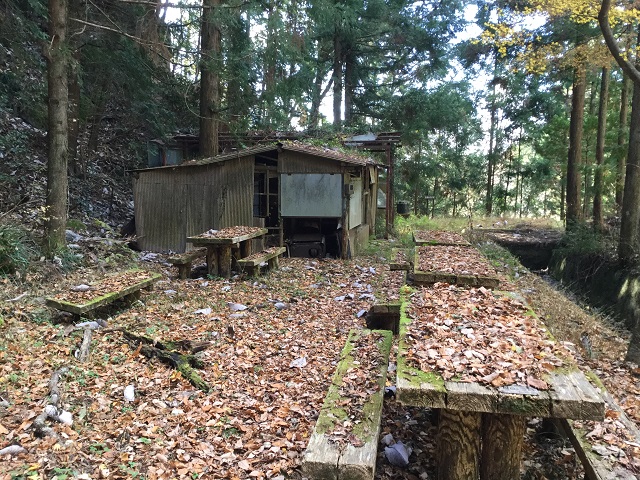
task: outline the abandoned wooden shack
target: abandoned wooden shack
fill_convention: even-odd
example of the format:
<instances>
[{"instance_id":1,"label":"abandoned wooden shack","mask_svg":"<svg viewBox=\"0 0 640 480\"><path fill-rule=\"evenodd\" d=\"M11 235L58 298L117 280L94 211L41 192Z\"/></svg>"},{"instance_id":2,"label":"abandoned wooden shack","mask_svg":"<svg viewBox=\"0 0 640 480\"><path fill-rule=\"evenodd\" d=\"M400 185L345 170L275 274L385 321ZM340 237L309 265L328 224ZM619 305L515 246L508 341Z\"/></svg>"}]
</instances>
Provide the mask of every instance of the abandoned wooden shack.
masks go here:
<instances>
[{"instance_id":1,"label":"abandoned wooden shack","mask_svg":"<svg viewBox=\"0 0 640 480\"><path fill-rule=\"evenodd\" d=\"M290 256L347 258L366 243L375 226L379 163L356 153L350 154L335 150L295 143L278 144L254 147L205 159L189 161L179 165L140 169L133 171L133 185L136 234L139 248L159 252L183 252L191 248L185 238L210 230L239 225L265 226L268 230L267 245L287 246Z\"/></svg>"}]
</instances>

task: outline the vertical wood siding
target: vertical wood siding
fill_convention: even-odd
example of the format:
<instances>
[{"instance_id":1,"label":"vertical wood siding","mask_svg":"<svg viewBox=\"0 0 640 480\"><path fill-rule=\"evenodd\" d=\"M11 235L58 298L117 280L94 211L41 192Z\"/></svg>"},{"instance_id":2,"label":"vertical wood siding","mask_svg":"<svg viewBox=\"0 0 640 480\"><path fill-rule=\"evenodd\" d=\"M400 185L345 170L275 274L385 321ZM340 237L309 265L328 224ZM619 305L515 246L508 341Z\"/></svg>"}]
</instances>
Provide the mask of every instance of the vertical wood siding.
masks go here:
<instances>
[{"instance_id":1,"label":"vertical wood siding","mask_svg":"<svg viewBox=\"0 0 640 480\"><path fill-rule=\"evenodd\" d=\"M142 171L134 181L134 195L136 227L140 247L144 250L182 252L187 248L186 237L204 232L208 229L239 225L252 225L253 219L252 205L253 195L253 155L216 164L168 169Z\"/></svg>"}]
</instances>

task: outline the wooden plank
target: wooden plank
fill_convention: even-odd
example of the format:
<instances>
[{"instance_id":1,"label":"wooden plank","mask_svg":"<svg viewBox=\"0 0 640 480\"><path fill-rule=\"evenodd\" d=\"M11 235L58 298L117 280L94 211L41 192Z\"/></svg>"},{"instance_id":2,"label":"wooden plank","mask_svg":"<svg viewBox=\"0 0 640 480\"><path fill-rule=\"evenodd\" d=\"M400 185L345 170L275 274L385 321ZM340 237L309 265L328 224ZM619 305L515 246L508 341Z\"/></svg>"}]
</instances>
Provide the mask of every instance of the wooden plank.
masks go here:
<instances>
[{"instance_id":1,"label":"wooden plank","mask_svg":"<svg viewBox=\"0 0 640 480\"><path fill-rule=\"evenodd\" d=\"M411 262L407 250L398 248L393 248L391 252L391 258L389 263L389 267L391 271L411 271Z\"/></svg>"},{"instance_id":2,"label":"wooden plank","mask_svg":"<svg viewBox=\"0 0 640 480\"><path fill-rule=\"evenodd\" d=\"M445 382L446 394L446 404L445 408L452 410L483 412L497 412L497 396L496 391L475 383L451 382Z\"/></svg>"},{"instance_id":3,"label":"wooden plank","mask_svg":"<svg viewBox=\"0 0 640 480\"><path fill-rule=\"evenodd\" d=\"M238 265L244 267L254 267L258 266L272 258L280 256L286 252L286 247L272 247L273 249L266 252L260 252L253 254L248 257L240 259L237 262Z\"/></svg>"},{"instance_id":4,"label":"wooden plank","mask_svg":"<svg viewBox=\"0 0 640 480\"><path fill-rule=\"evenodd\" d=\"M433 408L446 408L446 397L447 393L445 389L427 381L420 381L419 376L414 379L409 379L398 374L396 388L396 397L399 402L406 405Z\"/></svg>"},{"instance_id":5,"label":"wooden plank","mask_svg":"<svg viewBox=\"0 0 640 480\"><path fill-rule=\"evenodd\" d=\"M267 234L268 230L265 228L260 229L260 230L253 233L238 236L222 238L215 238L200 236L193 236L187 237L187 241L192 243L194 245L229 245L246 241Z\"/></svg>"},{"instance_id":6,"label":"wooden plank","mask_svg":"<svg viewBox=\"0 0 640 480\"><path fill-rule=\"evenodd\" d=\"M201 257L205 257L207 249L203 247L204 248L198 248L185 253L172 256L168 258L168 262L174 265L181 265L193 262L193 260Z\"/></svg>"},{"instance_id":7,"label":"wooden plank","mask_svg":"<svg viewBox=\"0 0 640 480\"><path fill-rule=\"evenodd\" d=\"M393 337L390 332L353 329L350 333L334 375L313 433L303 457L302 466L305 476L312 479L336 479L373 480L375 473L378 439L380 432L381 417L389 354ZM330 442L327 435L332 433L336 423L341 423L348 419L347 413L339 404L342 398L339 393L343 382L343 376L354 371L359 366L354 363L351 353L357 340L365 337L377 338L381 358L378 367L377 390L368 397L362 408L362 419L352 433L363 445L357 447L349 442L342 447Z\"/></svg>"},{"instance_id":8,"label":"wooden plank","mask_svg":"<svg viewBox=\"0 0 640 480\"><path fill-rule=\"evenodd\" d=\"M582 372L577 370L566 372L557 372L549 374L549 383L551 387L549 393L552 403L552 411L550 417L555 418L568 418L576 420L602 420L604 417L605 406L604 401L599 392L590 384L588 380Z\"/></svg>"},{"instance_id":9,"label":"wooden plank","mask_svg":"<svg viewBox=\"0 0 640 480\"><path fill-rule=\"evenodd\" d=\"M497 408L496 412L505 414L526 416L529 417L550 417L552 413L552 403L549 392L535 389L530 387L512 385L510 386L498 388Z\"/></svg>"},{"instance_id":10,"label":"wooden plank","mask_svg":"<svg viewBox=\"0 0 640 480\"><path fill-rule=\"evenodd\" d=\"M590 480L635 480L637 477L626 469L621 464L611 461L609 457L602 456L594 452L591 444L586 436L588 432L582 428L577 427L576 423L572 420L560 419L555 419L556 425L564 431L571 442L585 469L585 479ZM624 411L607 391L603 391L602 395L605 400L607 410L615 411L618 416L616 421L623 425L626 431L628 441L640 444L640 431L633 421L628 417Z\"/></svg>"},{"instance_id":11,"label":"wooden plank","mask_svg":"<svg viewBox=\"0 0 640 480\"><path fill-rule=\"evenodd\" d=\"M108 304L118 299L150 286L161 278L161 275L157 273L149 273L149 277L143 280L116 292L112 292L90 300L82 304L78 304L54 298L47 298L46 301L47 306L55 308L59 310L66 311L77 315L81 315L97 308Z\"/></svg>"}]
</instances>

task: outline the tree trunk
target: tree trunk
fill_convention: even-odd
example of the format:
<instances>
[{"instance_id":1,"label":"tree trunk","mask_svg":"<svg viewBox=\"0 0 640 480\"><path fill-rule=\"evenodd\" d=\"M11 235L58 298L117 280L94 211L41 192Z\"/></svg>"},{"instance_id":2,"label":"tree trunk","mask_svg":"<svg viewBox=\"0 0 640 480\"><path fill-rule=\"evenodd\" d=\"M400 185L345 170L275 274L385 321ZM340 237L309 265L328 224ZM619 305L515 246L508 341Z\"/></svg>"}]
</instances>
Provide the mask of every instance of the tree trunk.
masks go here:
<instances>
[{"instance_id":1,"label":"tree trunk","mask_svg":"<svg viewBox=\"0 0 640 480\"><path fill-rule=\"evenodd\" d=\"M598 119L598 123L596 147L596 166L594 176L593 221L594 229L599 232L604 231L603 206L603 171L607 108L609 93L609 69L603 66L601 74L601 80Z\"/></svg>"},{"instance_id":2,"label":"tree trunk","mask_svg":"<svg viewBox=\"0 0 640 480\"><path fill-rule=\"evenodd\" d=\"M219 148L218 136L219 116L219 74L221 49L220 38L220 31L217 25L218 8L222 0L203 0L203 13L201 31L201 80L200 103L200 129L199 133L200 155L206 157L217 156Z\"/></svg>"},{"instance_id":3,"label":"tree trunk","mask_svg":"<svg viewBox=\"0 0 640 480\"><path fill-rule=\"evenodd\" d=\"M355 66L356 59L352 47L349 47L346 53L345 60L345 71L344 114L344 122L346 126L351 126L353 122L353 104L355 84Z\"/></svg>"},{"instance_id":4,"label":"tree trunk","mask_svg":"<svg viewBox=\"0 0 640 480\"><path fill-rule=\"evenodd\" d=\"M336 130L340 129L342 122L342 106L343 84L343 77L342 70L343 66L342 43L339 32L337 30L334 35L334 51L333 74L333 115L334 117L333 124Z\"/></svg>"},{"instance_id":5,"label":"tree trunk","mask_svg":"<svg viewBox=\"0 0 640 480\"><path fill-rule=\"evenodd\" d=\"M67 170L68 154L68 93L67 74L68 62L66 48L67 10L67 0L49 0L48 8L49 14L49 31L51 39L49 43L47 55L48 63L48 160L47 183L46 214L44 249L47 256L51 257L58 251L66 246L65 232L67 219L67 206L68 184Z\"/></svg>"},{"instance_id":6,"label":"tree trunk","mask_svg":"<svg viewBox=\"0 0 640 480\"><path fill-rule=\"evenodd\" d=\"M627 156L623 149L628 137L628 100L630 79L623 71L623 76L621 90L618 134L617 144L619 152L618 153L616 177L616 195L615 200L618 211L622 209L625 176L626 160Z\"/></svg>"},{"instance_id":7,"label":"tree trunk","mask_svg":"<svg viewBox=\"0 0 640 480\"><path fill-rule=\"evenodd\" d=\"M493 206L493 188L494 180L496 140L497 116L497 108L495 95L496 91L495 82L493 82L492 91L492 99L490 109L490 132L488 158L487 175L486 194L485 207L486 215L489 216L492 214Z\"/></svg>"},{"instance_id":8,"label":"tree trunk","mask_svg":"<svg viewBox=\"0 0 640 480\"><path fill-rule=\"evenodd\" d=\"M640 84L634 83L631 118L628 156L627 160L621 219L620 237L618 251L620 261L623 266L630 266L637 263L638 246L640 222Z\"/></svg>"},{"instance_id":9,"label":"tree trunk","mask_svg":"<svg viewBox=\"0 0 640 480\"><path fill-rule=\"evenodd\" d=\"M80 127L80 109L81 91L79 78L80 60L79 51L75 51L73 57L69 71L70 76L68 88L69 109L68 116L68 139L69 159L68 170L70 175L77 176L81 170L78 164L78 143Z\"/></svg>"},{"instance_id":10,"label":"tree trunk","mask_svg":"<svg viewBox=\"0 0 640 480\"><path fill-rule=\"evenodd\" d=\"M570 124L569 149L567 167L566 206L566 223L568 229L581 220L580 197L580 176L581 154L584 109L586 88L586 70L583 66L579 66L574 73L572 104Z\"/></svg>"}]
</instances>

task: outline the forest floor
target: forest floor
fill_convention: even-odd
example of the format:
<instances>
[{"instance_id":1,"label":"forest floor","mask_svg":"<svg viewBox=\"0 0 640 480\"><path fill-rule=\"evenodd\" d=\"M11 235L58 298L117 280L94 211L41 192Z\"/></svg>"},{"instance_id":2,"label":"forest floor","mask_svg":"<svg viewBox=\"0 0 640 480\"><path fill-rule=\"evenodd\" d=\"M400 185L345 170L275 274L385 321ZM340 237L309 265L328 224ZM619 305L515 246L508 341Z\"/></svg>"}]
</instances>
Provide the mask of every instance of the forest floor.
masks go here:
<instances>
[{"instance_id":1,"label":"forest floor","mask_svg":"<svg viewBox=\"0 0 640 480\"><path fill-rule=\"evenodd\" d=\"M38 262L23 279L1 279L0 312L4 321L0 337L0 448L19 443L27 452L2 458L0 478L301 478L300 461L349 329L365 327L358 313L377 302L397 299L405 275L389 271L385 257L369 256L348 260L282 259L281 268L257 280L238 276L230 280L202 278L181 281L162 255L129 253L123 245L92 240L79 243L86 258L97 259L93 267L66 272L50 262ZM577 360L597 373L627 413L639 422L637 370L622 361L628 336L606 317L591 314L541 278L520 268L504 265L512 286L524 295L558 339L573 349ZM44 306L44 298L130 266L132 261L141 267L164 275L153 291L131 305L122 305L105 317L107 327L95 332L89 360L83 364L74 355L82 339L82 330L69 331L55 312ZM434 479L433 453L435 428L428 410L407 408L388 398L384 405L382 431L413 447L409 466L403 469L389 464L380 447L376 479ZM540 437L540 419L529 422L522 479L579 479L584 473L570 443L561 437ZM178 373L155 359L150 360L125 341L122 330L160 340L189 340L209 344L199 356L206 366L198 374L212 388L208 395L196 389ZM55 436L36 437L31 426L44 409L52 374L65 365L70 371L61 378L62 407L73 415L73 425L51 423ZM640 471L635 450L620 458L630 471ZM592 343L589 356L581 345L586 331ZM131 402L124 397L125 387L133 386L135 398ZM391 371L389 385L395 381Z\"/></svg>"}]
</instances>

